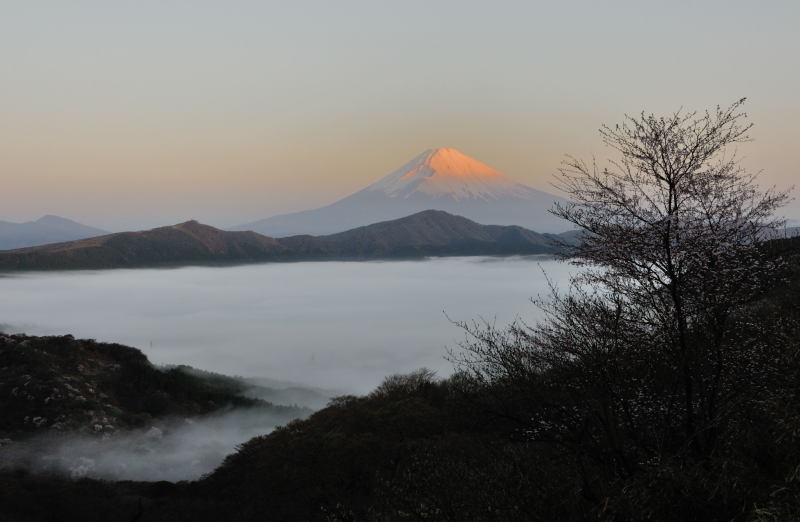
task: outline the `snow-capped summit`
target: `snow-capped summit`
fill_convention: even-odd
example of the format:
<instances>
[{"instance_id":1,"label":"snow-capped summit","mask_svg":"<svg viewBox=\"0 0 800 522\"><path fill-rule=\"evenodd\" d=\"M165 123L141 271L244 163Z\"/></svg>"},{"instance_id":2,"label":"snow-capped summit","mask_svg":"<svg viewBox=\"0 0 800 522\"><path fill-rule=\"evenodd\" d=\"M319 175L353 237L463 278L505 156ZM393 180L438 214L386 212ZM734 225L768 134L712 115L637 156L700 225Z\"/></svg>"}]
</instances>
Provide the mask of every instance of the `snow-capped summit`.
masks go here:
<instances>
[{"instance_id":1,"label":"snow-capped summit","mask_svg":"<svg viewBox=\"0 0 800 522\"><path fill-rule=\"evenodd\" d=\"M507 195L511 195L515 190L529 189L496 170L451 148L438 148L425 151L395 171L371 185L366 190L379 191L391 197L409 197L414 191L436 197L447 197L455 199L476 199L495 200Z\"/></svg>"},{"instance_id":2,"label":"snow-capped summit","mask_svg":"<svg viewBox=\"0 0 800 522\"><path fill-rule=\"evenodd\" d=\"M538 232L562 232L571 228L569 224L547 212L556 202L564 199L517 182L499 171L452 148L436 148L424 151L396 170L363 189L334 203L318 209L274 216L266 219L238 226L235 230L251 230L274 237L279 237L297 234L329 234L372 223L399 218L424 210L435 209L466 217L482 224L519 225Z\"/></svg>"}]
</instances>

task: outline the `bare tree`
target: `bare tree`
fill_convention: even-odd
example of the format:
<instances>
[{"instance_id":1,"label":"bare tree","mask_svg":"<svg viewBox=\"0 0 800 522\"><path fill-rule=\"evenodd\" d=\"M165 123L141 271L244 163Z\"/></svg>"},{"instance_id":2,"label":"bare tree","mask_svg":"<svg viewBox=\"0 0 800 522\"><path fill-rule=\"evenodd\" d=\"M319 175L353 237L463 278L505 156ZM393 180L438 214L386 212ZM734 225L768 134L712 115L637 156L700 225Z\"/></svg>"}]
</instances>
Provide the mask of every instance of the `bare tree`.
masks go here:
<instances>
[{"instance_id":1,"label":"bare tree","mask_svg":"<svg viewBox=\"0 0 800 522\"><path fill-rule=\"evenodd\" d=\"M763 255L758 243L783 223L772 215L788 198L787 192L772 189L761 192L755 184L756 175L745 171L739 164L732 146L749 140L745 113L741 112L744 98L727 107L701 113L678 111L665 118L643 113L613 127L604 126L599 130L605 144L618 154L604 166L569 157L558 175L558 186L570 196L570 204L558 205L552 212L582 229L584 241L567 254L573 262L591 266L581 277L581 282L601 288L632 307L637 315L630 319L660 334L676 365L675 378L682 386L684 427L688 441L697 451L708 451L713 444L715 424L720 414L720 394L726 370L726 336L730 333L732 312L758 294L764 280L777 267Z\"/></svg>"},{"instance_id":2,"label":"bare tree","mask_svg":"<svg viewBox=\"0 0 800 522\"><path fill-rule=\"evenodd\" d=\"M622 124L600 129L604 141L617 155L604 167L569 157L558 177L561 188L570 195L571 202L552 211L583 230L583 241L565 254L565 258L585 267L572 281L569 291L535 301L546 316L533 326L518 321L505 329L489 324L461 323L468 336L451 358L494 397L484 406L500 418L512 420L530 441L552 445L554 454L566 459L579 481L581 496L601 506L608 497L625 498L620 492L643 476L678 473L723 452L764 407L766 397L792 387L775 385L786 376L779 363L795 352L791 335L752 315L765 291L773 285L780 262L763 248L763 240L782 223L772 215L788 198L787 191L757 189L755 178L738 164L733 147L749 139L742 99L728 107L700 113L679 111L665 118L647 114L626 118Z\"/></svg>"}]
</instances>

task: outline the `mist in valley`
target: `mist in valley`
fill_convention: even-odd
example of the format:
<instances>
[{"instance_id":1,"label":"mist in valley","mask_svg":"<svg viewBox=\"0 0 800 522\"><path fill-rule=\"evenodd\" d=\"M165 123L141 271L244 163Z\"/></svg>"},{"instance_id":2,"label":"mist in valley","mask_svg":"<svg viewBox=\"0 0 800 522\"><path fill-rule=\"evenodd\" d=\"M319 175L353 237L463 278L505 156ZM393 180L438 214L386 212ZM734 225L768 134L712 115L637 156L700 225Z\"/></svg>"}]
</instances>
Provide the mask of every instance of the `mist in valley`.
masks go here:
<instances>
[{"instance_id":1,"label":"mist in valley","mask_svg":"<svg viewBox=\"0 0 800 522\"><path fill-rule=\"evenodd\" d=\"M446 355L465 335L453 321L485 320L502 326L517 318L534 322L538 313L529 298L549 293L548 279L563 284L574 267L542 257L502 258L473 257L394 262L325 262L146 270L116 270L96 272L26 273L0 278L4 298L0 304L1 330L39 335L67 335L135 346L157 365L182 365L243 378L249 387L245 395L280 405L298 407L282 417L261 408L226 411L199 418L170 418L136 431L66 436L46 436L23 442L7 442L0 449L0 468L23 468L37 473L119 480L192 480L212 471L241 443L322 407L335 395L368 393L387 376L427 367L443 378L454 370Z\"/></svg>"},{"instance_id":2,"label":"mist in valley","mask_svg":"<svg viewBox=\"0 0 800 522\"><path fill-rule=\"evenodd\" d=\"M146 428L117 433L74 435L52 434L23 441L5 441L0 446L0 470L24 469L34 473L53 474L77 479L86 477L111 480L177 481L197 479L213 470L239 445L254 437L271 432L276 426L286 424L291 416L275 414L262 408L249 408L225 411L198 418L173 418L161 419ZM297 410L293 416L300 418L308 415L310 411Z\"/></svg>"},{"instance_id":3,"label":"mist in valley","mask_svg":"<svg viewBox=\"0 0 800 522\"><path fill-rule=\"evenodd\" d=\"M183 364L224 374L281 381L286 385L319 388L337 393L367 393L387 376L426 367L445 377L453 370L445 355L465 335L452 321L486 320L502 326L518 318L535 321L538 312L529 298L549 293L546 275L556 283L564 283L574 267L543 257L499 258L472 257L393 262L323 262L268 264L228 267L196 267L156 270L125 270L20 274L0 279L4 299L0 303L0 313L7 333L23 332L35 335L67 334L138 347L156 364Z\"/></svg>"}]
</instances>

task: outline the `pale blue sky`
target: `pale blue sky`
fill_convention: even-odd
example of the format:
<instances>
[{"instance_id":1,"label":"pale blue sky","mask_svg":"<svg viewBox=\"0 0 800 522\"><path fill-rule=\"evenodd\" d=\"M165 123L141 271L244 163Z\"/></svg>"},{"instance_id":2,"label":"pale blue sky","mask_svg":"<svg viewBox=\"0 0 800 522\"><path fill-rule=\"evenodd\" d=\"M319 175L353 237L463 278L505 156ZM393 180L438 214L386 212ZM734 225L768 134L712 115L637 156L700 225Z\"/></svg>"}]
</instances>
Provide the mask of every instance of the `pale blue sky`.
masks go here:
<instances>
[{"instance_id":1,"label":"pale blue sky","mask_svg":"<svg viewBox=\"0 0 800 522\"><path fill-rule=\"evenodd\" d=\"M764 170L763 183L789 185L798 175L794 145L800 141L800 70L798 66L800 2L494 2L406 1L402 2L90 1L0 1L0 204L0 219L23 220L51 212L109 228L142 227L194 218L222 226L336 200L385 174L428 147L452 146L533 186L545 189L564 154L604 156L596 131L602 122L615 123L627 112L701 108L747 96L756 141L741 148L746 166Z\"/></svg>"}]
</instances>

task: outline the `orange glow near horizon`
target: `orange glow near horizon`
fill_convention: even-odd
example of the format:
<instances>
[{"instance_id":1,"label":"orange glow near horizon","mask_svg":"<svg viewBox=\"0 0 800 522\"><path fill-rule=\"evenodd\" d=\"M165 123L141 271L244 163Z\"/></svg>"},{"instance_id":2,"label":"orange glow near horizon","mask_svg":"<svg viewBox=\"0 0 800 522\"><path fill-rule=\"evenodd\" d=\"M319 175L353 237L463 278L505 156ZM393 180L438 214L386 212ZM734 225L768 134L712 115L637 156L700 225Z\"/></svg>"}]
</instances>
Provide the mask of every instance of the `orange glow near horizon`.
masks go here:
<instances>
[{"instance_id":1,"label":"orange glow near horizon","mask_svg":"<svg viewBox=\"0 0 800 522\"><path fill-rule=\"evenodd\" d=\"M0 56L5 70L0 90L0 220L23 221L54 213L106 229L142 228L194 218L224 227L284 212L323 206L376 181L427 149L450 146L479 161L481 172L497 172L541 190L554 191L550 183L565 154L602 159L609 156L596 131L602 123L615 124L628 112L670 112L682 106L700 109L746 97L754 142L741 145L738 154L745 168L763 172L761 184L785 187L799 179L793 144L800 142L800 70L792 66L800 39L792 24L800 15L800 4L780 1L769 8L726 3L724 10L683 6L602 6L586 1L577 20L573 8L533 3L499 9L483 3L410 1L401 9L365 2L295 4L178 2L116 5L90 0L73 6L50 0L7 7L0 23ZM675 41L673 29L677 23L697 39ZM788 216L800 219L800 202L787 208ZM560 38L567 27L574 38Z\"/></svg>"}]
</instances>

